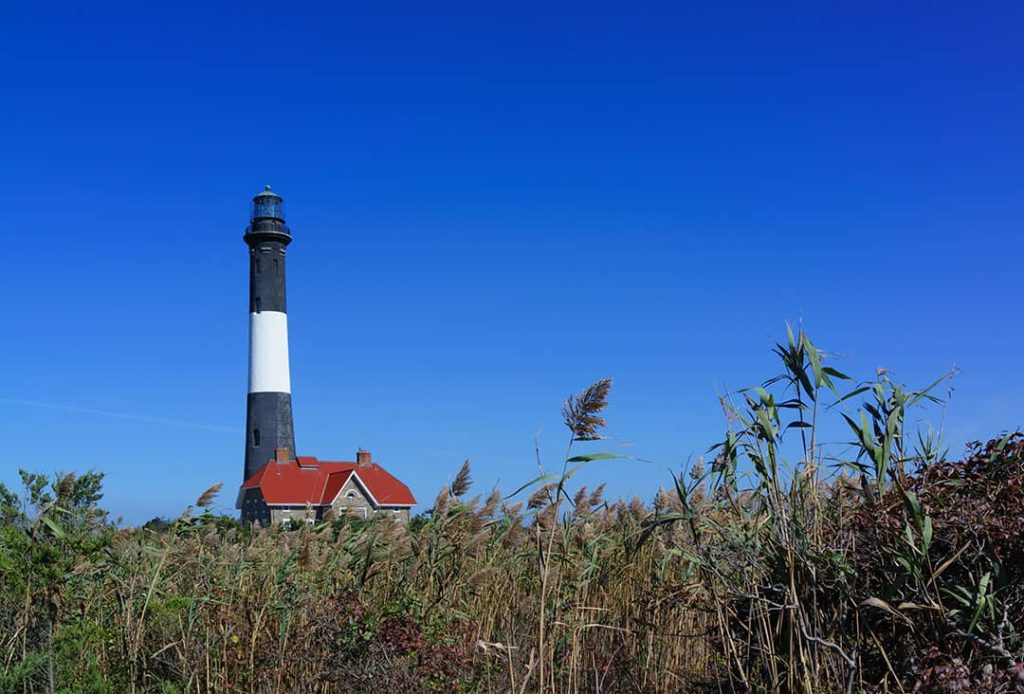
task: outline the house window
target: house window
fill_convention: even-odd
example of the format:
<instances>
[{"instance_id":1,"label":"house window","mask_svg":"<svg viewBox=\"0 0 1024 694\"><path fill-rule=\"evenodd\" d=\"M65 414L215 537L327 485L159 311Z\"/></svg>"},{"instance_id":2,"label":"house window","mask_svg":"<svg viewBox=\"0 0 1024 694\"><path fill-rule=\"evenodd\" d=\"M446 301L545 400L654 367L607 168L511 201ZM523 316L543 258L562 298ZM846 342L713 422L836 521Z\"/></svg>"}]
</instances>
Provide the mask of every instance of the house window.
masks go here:
<instances>
[{"instance_id":1,"label":"house window","mask_svg":"<svg viewBox=\"0 0 1024 694\"><path fill-rule=\"evenodd\" d=\"M256 448L260 446L260 429L253 429L253 444Z\"/></svg>"},{"instance_id":2,"label":"house window","mask_svg":"<svg viewBox=\"0 0 1024 694\"><path fill-rule=\"evenodd\" d=\"M400 513L401 509L397 508L393 508L395 509L392 509L393 513L397 513L396 514Z\"/></svg>"},{"instance_id":3,"label":"house window","mask_svg":"<svg viewBox=\"0 0 1024 694\"><path fill-rule=\"evenodd\" d=\"M345 498L348 499L356 499L357 497L357 493L355 490L351 490L346 493Z\"/></svg>"}]
</instances>

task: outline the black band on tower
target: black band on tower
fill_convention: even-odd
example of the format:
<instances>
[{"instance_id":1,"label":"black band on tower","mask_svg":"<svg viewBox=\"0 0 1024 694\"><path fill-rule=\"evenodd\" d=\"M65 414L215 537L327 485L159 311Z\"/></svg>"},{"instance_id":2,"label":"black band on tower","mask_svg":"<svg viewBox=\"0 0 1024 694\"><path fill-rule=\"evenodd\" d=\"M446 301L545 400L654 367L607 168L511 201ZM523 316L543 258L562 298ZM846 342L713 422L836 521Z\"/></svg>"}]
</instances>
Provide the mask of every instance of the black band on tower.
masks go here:
<instances>
[{"instance_id":1,"label":"black band on tower","mask_svg":"<svg viewBox=\"0 0 1024 694\"><path fill-rule=\"evenodd\" d=\"M250 249L250 313L265 311L275 311L286 313L285 244L275 241L262 241Z\"/></svg>"},{"instance_id":2,"label":"black band on tower","mask_svg":"<svg viewBox=\"0 0 1024 694\"><path fill-rule=\"evenodd\" d=\"M292 412L291 395L287 393L265 393L249 393L247 400L247 422L246 426L247 440L245 459L245 479L251 477L262 465L275 458L276 449L286 449L290 456L295 456L293 416Z\"/></svg>"}]
</instances>

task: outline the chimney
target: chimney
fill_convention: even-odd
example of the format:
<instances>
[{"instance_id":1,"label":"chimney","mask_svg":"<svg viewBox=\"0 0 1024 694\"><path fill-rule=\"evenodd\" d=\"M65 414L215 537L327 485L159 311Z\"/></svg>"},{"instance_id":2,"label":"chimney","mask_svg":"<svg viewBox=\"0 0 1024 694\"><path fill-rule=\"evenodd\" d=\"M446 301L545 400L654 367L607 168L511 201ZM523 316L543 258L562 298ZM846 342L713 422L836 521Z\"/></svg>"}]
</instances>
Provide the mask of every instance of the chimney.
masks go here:
<instances>
[{"instance_id":1,"label":"chimney","mask_svg":"<svg viewBox=\"0 0 1024 694\"><path fill-rule=\"evenodd\" d=\"M286 448L275 448L275 461L278 463L286 463L291 462L292 458L290 450Z\"/></svg>"},{"instance_id":2,"label":"chimney","mask_svg":"<svg viewBox=\"0 0 1024 694\"><path fill-rule=\"evenodd\" d=\"M356 461L357 465L362 466L371 464L371 455L370 451L360 448L357 450Z\"/></svg>"}]
</instances>

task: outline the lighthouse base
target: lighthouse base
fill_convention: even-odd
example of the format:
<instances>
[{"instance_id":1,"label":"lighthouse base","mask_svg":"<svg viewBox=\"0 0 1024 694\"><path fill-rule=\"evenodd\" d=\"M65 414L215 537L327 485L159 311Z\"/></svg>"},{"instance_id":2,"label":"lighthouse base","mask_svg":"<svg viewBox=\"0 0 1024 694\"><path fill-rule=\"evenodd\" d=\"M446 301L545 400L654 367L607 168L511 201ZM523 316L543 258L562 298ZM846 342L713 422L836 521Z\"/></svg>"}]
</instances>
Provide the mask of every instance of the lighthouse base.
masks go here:
<instances>
[{"instance_id":1,"label":"lighthouse base","mask_svg":"<svg viewBox=\"0 0 1024 694\"><path fill-rule=\"evenodd\" d=\"M246 447L244 479L248 479L264 464L274 457L278 449L287 450L290 457L295 455L294 433L291 397L290 393L270 392L249 393L247 401Z\"/></svg>"}]
</instances>

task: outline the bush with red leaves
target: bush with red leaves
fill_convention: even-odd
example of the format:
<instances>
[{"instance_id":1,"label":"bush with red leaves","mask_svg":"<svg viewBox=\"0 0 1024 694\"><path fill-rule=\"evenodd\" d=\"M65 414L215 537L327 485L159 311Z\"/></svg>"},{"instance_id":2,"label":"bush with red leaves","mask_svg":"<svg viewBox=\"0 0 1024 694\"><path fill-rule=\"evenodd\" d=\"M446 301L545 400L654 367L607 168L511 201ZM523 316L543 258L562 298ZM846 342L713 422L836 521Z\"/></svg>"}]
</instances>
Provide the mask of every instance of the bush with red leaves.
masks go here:
<instances>
[{"instance_id":1,"label":"bush with red leaves","mask_svg":"<svg viewBox=\"0 0 1024 694\"><path fill-rule=\"evenodd\" d=\"M1018 679L1024 657L1024 435L1018 433L985 443L971 443L963 460L922 465L907 481L907 489L890 488L876 503L860 507L851 525L855 549L849 559L855 571L854 588L860 611L855 628L868 632L861 640L862 671L868 681L882 681L895 669L907 690L952 692L969 691L1024 692L1024 680Z\"/></svg>"}]
</instances>

